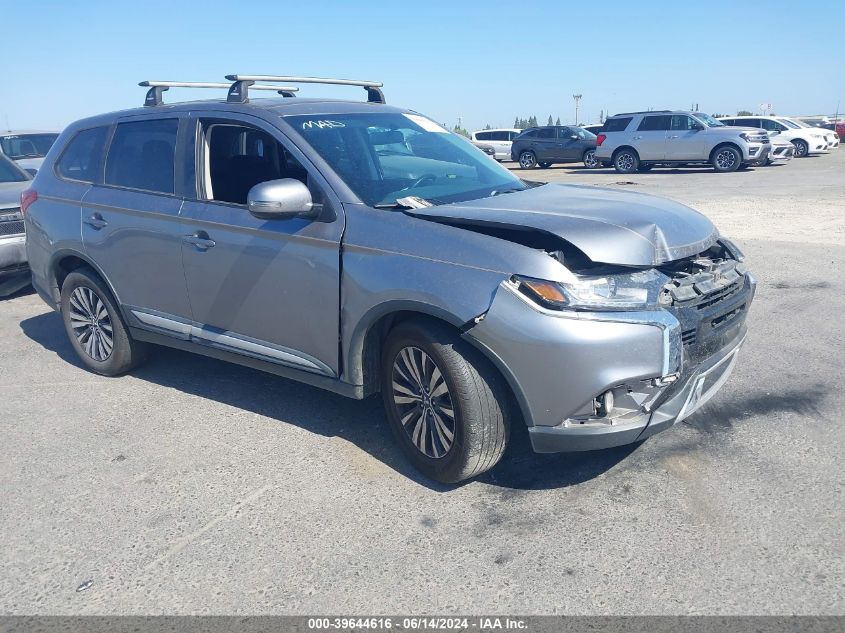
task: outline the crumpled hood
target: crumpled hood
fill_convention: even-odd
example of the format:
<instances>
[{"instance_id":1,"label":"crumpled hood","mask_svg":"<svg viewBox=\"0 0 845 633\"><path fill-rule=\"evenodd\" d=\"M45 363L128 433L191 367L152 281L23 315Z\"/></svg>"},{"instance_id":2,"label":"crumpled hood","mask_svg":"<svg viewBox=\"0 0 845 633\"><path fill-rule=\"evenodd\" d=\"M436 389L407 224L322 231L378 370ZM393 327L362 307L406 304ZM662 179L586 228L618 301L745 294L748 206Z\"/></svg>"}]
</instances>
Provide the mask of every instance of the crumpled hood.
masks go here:
<instances>
[{"instance_id":1,"label":"crumpled hood","mask_svg":"<svg viewBox=\"0 0 845 633\"><path fill-rule=\"evenodd\" d=\"M630 266L652 266L694 255L708 249L720 235L711 221L697 211L674 201L644 194L590 186L547 184L522 191L472 201L406 210L408 214L419 218L444 221L458 225L463 224L522 230L535 230L555 235L579 249L594 262Z\"/></svg>"}]
</instances>

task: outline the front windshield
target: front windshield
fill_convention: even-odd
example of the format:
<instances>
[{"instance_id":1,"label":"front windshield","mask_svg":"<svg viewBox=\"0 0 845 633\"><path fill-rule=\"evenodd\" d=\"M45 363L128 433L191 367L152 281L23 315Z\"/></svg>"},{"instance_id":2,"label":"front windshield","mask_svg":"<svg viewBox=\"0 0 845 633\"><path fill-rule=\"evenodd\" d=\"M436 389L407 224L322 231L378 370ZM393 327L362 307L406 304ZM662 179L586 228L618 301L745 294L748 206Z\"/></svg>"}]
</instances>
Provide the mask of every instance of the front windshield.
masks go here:
<instances>
[{"instance_id":1,"label":"front windshield","mask_svg":"<svg viewBox=\"0 0 845 633\"><path fill-rule=\"evenodd\" d=\"M528 186L466 141L423 116L409 113L356 113L315 116L286 116L285 121L291 124L361 200L371 206L391 206L397 204L397 199L412 196L422 198L437 204L482 198L497 193L524 189Z\"/></svg>"},{"instance_id":2,"label":"front windshield","mask_svg":"<svg viewBox=\"0 0 845 633\"><path fill-rule=\"evenodd\" d=\"M700 121L708 127L720 127L725 125L724 123L716 119L709 115L702 113L695 113L694 116Z\"/></svg>"},{"instance_id":3,"label":"front windshield","mask_svg":"<svg viewBox=\"0 0 845 633\"><path fill-rule=\"evenodd\" d=\"M0 136L0 147L2 147L2 153L14 160L25 158L41 158L45 156L57 138L59 134L51 134L23 134Z\"/></svg>"},{"instance_id":4,"label":"front windshield","mask_svg":"<svg viewBox=\"0 0 845 633\"><path fill-rule=\"evenodd\" d=\"M802 126L798 124L798 123L789 119L777 119L779 122L785 125L790 128L794 129L798 129L802 127ZM810 126L805 126L808 127Z\"/></svg>"},{"instance_id":5,"label":"front windshield","mask_svg":"<svg viewBox=\"0 0 845 633\"><path fill-rule=\"evenodd\" d=\"M19 182L27 181L29 178L27 173L18 168L14 163L0 155L0 183Z\"/></svg>"}]
</instances>

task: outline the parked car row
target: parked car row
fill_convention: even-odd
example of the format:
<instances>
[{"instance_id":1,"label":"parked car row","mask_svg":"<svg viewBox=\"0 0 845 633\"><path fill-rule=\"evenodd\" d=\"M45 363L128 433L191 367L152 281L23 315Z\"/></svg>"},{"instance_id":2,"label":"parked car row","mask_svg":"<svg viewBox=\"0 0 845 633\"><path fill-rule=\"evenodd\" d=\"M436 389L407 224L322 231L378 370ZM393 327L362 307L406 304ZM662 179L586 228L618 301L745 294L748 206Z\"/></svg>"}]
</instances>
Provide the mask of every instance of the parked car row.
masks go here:
<instances>
[{"instance_id":1,"label":"parked car row","mask_svg":"<svg viewBox=\"0 0 845 633\"><path fill-rule=\"evenodd\" d=\"M597 136L595 157L604 166L613 166L619 173L631 173L648 170L656 166L710 165L718 172L730 172L752 166L760 166L818 153L824 153L839 146L839 138L831 131L813 127L787 117L764 116L746 117L721 117L717 119L701 112L661 110L624 113L608 117Z\"/></svg>"},{"instance_id":2,"label":"parked car row","mask_svg":"<svg viewBox=\"0 0 845 633\"><path fill-rule=\"evenodd\" d=\"M499 160L513 159L522 169L546 168L556 163L582 162L589 169L612 165L620 174L648 170L656 166L675 166L709 164L718 172L728 172L753 166L760 166L826 152L839 146L840 138L836 131L819 126L819 122L776 116L712 117L701 112L664 110L624 113L609 117L604 123L575 126L547 125L522 130L510 129L492 129L473 132L472 142Z\"/></svg>"}]
</instances>

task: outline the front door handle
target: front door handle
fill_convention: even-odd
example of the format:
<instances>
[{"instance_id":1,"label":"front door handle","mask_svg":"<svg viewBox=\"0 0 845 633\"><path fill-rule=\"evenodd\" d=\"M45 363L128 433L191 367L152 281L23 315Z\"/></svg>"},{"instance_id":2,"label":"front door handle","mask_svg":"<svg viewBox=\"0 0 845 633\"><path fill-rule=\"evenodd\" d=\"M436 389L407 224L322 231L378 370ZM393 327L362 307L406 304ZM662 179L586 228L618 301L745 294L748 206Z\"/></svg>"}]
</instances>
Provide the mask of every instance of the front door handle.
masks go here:
<instances>
[{"instance_id":1,"label":"front door handle","mask_svg":"<svg viewBox=\"0 0 845 633\"><path fill-rule=\"evenodd\" d=\"M215 246L216 242L210 239L208 235L205 231L198 231L193 234L185 235L182 237L182 241L187 244L194 246L198 251L205 251Z\"/></svg>"},{"instance_id":2,"label":"front door handle","mask_svg":"<svg viewBox=\"0 0 845 633\"><path fill-rule=\"evenodd\" d=\"M87 225L97 230L104 228L108 223L102 217L99 213L94 213L82 221Z\"/></svg>"},{"instance_id":3,"label":"front door handle","mask_svg":"<svg viewBox=\"0 0 845 633\"><path fill-rule=\"evenodd\" d=\"M632 137L632 140L640 140L643 138L640 136L636 136Z\"/></svg>"}]
</instances>

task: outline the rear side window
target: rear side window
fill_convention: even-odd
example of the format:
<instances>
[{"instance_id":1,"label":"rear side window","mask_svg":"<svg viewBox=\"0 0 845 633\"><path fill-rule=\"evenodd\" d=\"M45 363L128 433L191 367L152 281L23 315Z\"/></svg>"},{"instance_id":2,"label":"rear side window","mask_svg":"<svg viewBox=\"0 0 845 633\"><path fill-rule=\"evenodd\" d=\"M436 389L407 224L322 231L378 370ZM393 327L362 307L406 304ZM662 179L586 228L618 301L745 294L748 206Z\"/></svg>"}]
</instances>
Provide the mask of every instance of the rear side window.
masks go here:
<instances>
[{"instance_id":1,"label":"rear side window","mask_svg":"<svg viewBox=\"0 0 845 633\"><path fill-rule=\"evenodd\" d=\"M554 128L542 128L538 130L538 138L545 139L550 139L554 138L555 134Z\"/></svg>"},{"instance_id":2,"label":"rear side window","mask_svg":"<svg viewBox=\"0 0 845 633\"><path fill-rule=\"evenodd\" d=\"M108 127L98 127L80 131L68 144L56 165L56 170L59 176L67 179L94 183L97 178L97 170L100 164L103 149L108 131Z\"/></svg>"},{"instance_id":3,"label":"rear side window","mask_svg":"<svg viewBox=\"0 0 845 633\"><path fill-rule=\"evenodd\" d=\"M178 119L162 119L118 124L106 159L105 183L108 184L161 193L174 194L174 182L175 153L178 127Z\"/></svg>"},{"instance_id":4,"label":"rear side window","mask_svg":"<svg viewBox=\"0 0 845 633\"><path fill-rule=\"evenodd\" d=\"M616 132L625 130L632 120L632 117L617 117L605 121L602 131L605 132Z\"/></svg>"},{"instance_id":5,"label":"rear side window","mask_svg":"<svg viewBox=\"0 0 845 633\"><path fill-rule=\"evenodd\" d=\"M648 116L644 117L638 128L638 131L660 131L669 130L671 120L671 116L663 115L657 116Z\"/></svg>"},{"instance_id":6,"label":"rear side window","mask_svg":"<svg viewBox=\"0 0 845 633\"><path fill-rule=\"evenodd\" d=\"M477 132L475 136L476 136L476 140L491 140L492 138L492 134L494 133L488 132Z\"/></svg>"},{"instance_id":7,"label":"rear side window","mask_svg":"<svg viewBox=\"0 0 845 633\"><path fill-rule=\"evenodd\" d=\"M530 130L523 132L520 136L520 138L535 138L538 136L538 132L540 132L536 129L532 129L534 130Z\"/></svg>"}]
</instances>

